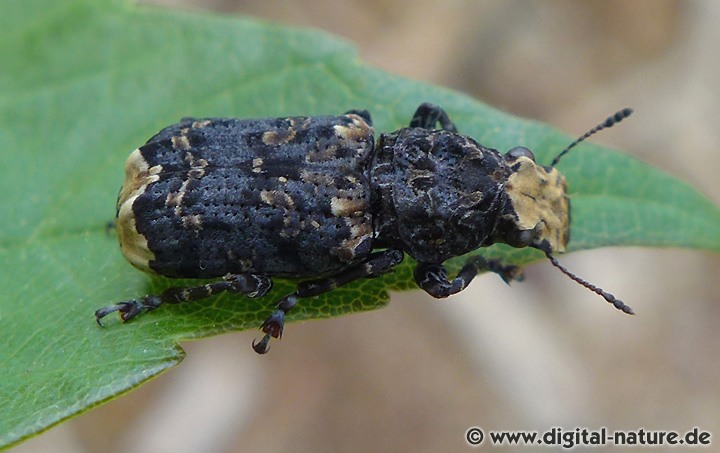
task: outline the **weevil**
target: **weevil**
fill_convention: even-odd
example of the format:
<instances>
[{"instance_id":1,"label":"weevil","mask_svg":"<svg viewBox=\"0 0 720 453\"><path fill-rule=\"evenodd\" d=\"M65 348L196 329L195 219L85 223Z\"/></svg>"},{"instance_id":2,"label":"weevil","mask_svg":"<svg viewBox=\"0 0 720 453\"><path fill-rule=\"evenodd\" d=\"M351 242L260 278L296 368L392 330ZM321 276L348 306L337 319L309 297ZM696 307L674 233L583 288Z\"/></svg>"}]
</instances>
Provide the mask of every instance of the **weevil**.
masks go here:
<instances>
[{"instance_id":1,"label":"weevil","mask_svg":"<svg viewBox=\"0 0 720 453\"><path fill-rule=\"evenodd\" d=\"M441 107L425 102L418 107L408 127L375 136L369 111L352 110L341 116L293 117L264 119L190 118L165 128L131 153L125 164L125 179L117 199L116 226L122 253L131 264L144 271L174 278L219 278L210 283L192 287L172 287L160 293L118 303L95 311L96 322L116 310L124 322L166 303L197 301L225 291L259 299L271 289L273 277L300 279L295 291L282 298L262 325L263 338L252 346L257 353L267 353L271 338L281 338L287 313L303 298L317 296L358 279L376 277L392 270L407 254L417 261L413 276L418 286L437 299L463 291L478 273L492 270L508 283L521 275L517 267L477 256L470 258L454 278L449 278L443 262L495 243L540 249L560 271L626 313L634 314L630 307L617 298L566 270L553 255L564 252L569 239L570 207L565 177L555 168L561 158L584 139L627 118L633 110L622 109L571 143L547 166L539 165L530 149L518 145L503 154L457 132L456 126Z\"/></svg>"}]
</instances>

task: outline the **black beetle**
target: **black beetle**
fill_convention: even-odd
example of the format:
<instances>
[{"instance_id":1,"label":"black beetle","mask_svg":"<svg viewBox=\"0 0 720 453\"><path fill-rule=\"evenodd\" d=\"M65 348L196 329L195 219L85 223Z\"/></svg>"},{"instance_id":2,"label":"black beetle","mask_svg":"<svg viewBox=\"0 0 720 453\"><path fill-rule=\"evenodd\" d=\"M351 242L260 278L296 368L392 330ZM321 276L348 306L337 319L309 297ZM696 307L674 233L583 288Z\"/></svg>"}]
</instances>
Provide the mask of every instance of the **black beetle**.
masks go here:
<instances>
[{"instance_id":1,"label":"black beetle","mask_svg":"<svg viewBox=\"0 0 720 453\"><path fill-rule=\"evenodd\" d=\"M409 126L375 139L369 112L355 109L342 116L297 117L248 120L216 118L186 119L159 132L127 158L125 180L118 197L116 225L122 253L140 270L178 278L223 278L210 284L187 288L172 287L159 294L121 302L95 311L97 321L116 310L124 321L162 304L197 300L225 291L261 298L272 286L271 277L312 278L298 283L296 291L282 298L261 328L266 335L252 347L259 353L267 352L270 339L281 337L287 312L302 298L316 296L358 279L378 276L395 268L407 253L418 262L413 275L419 287L438 299L462 291L479 272L488 270L499 274L507 283L520 275L517 267L473 256L452 280L448 278L443 262L497 242L517 247L533 247L543 251L556 267L624 312L632 314L632 310L620 300L565 270L551 254L564 252L569 236L569 204L565 178L554 166L567 151L591 135L628 117L632 110L623 109L573 142L548 166L538 165L531 150L517 146L503 155L459 133L443 109L427 102L418 108Z\"/></svg>"}]
</instances>

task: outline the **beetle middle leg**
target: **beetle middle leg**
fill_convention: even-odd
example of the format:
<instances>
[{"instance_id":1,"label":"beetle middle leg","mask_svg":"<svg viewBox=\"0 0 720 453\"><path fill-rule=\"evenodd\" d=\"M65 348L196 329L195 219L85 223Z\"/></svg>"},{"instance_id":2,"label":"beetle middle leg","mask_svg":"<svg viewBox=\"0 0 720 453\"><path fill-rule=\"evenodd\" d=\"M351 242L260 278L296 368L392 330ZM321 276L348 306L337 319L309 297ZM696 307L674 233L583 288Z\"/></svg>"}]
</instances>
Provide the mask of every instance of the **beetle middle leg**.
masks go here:
<instances>
[{"instance_id":1,"label":"beetle middle leg","mask_svg":"<svg viewBox=\"0 0 720 453\"><path fill-rule=\"evenodd\" d=\"M422 103L417 109L410 123L409 127L417 127L432 130L436 129L436 124L440 123L441 129L452 132L457 132L457 128L446 112L440 107L431 103Z\"/></svg>"},{"instance_id":2,"label":"beetle middle leg","mask_svg":"<svg viewBox=\"0 0 720 453\"><path fill-rule=\"evenodd\" d=\"M519 267L512 265L505 265L497 260L488 260L480 256L471 258L452 281L448 280L446 268L441 264L433 263L418 263L414 271L414 277L418 285L429 294L436 298L444 298L457 293L465 289L478 273L485 271L490 271L496 273L508 284L513 280L522 280L522 275Z\"/></svg>"},{"instance_id":3,"label":"beetle middle leg","mask_svg":"<svg viewBox=\"0 0 720 453\"><path fill-rule=\"evenodd\" d=\"M376 277L389 271L400 263L404 256L402 251L394 249L388 249L383 251L373 253L363 262L335 275L325 278L300 282L295 292L284 297L276 306L276 310L266 319L261 328L265 335L260 341L251 345L258 354L265 354L269 349L269 341L273 338L281 338L284 326L286 314L298 303L298 299L303 298L317 296L358 279Z\"/></svg>"},{"instance_id":4,"label":"beetle middle leg","mask_svg":"<svg viewBox=\"0 0 720 453\"><path fill-rule=\"evenodd\" d=\"M192 287L172 287L165 290L160 295L148 295L141 298L120 302L116 304L98 309L95 313L96 321L102 326L101 319L109 314L118 311L123 321L128 321L143 312L154 309L165 303L179 303L200 300L223 292L240 293L253 298L264 296L272 286L272 280L266 276L255 274L228 274L221 280L203 285Z\"/></svg>"}]
</instances>

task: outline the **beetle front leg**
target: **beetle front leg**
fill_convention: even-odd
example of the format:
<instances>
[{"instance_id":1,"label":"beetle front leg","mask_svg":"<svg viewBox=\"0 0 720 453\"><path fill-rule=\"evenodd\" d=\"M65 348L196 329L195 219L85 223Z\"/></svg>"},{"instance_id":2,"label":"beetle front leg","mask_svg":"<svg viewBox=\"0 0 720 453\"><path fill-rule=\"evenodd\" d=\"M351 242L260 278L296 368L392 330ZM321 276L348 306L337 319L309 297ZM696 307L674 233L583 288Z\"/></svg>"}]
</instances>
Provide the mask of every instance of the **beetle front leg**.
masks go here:
<instances>
[{"instance_id":1,"label":"beetle front leg","mask_svg":"<svg viewBox=\"0 0 720 453\"><path fill-rule=\"evenodd\" d=\"M440 122L441 129L452 132L457 132L457 129L455 125L449 118L448 114L440 107L431 103L422 103L417 109L410 123L409 127L417 127L432 130L436 129L436 124Z\"/></svg>"},{"instance_id":2,"label":"beetle front leg","mask_svg":"<svg viewBox=\"0 0 720 453\"><path fill-rule=\"evenodd\" d=\"M487 260L479 256L470 259L451 282L447 276L447 272L445 268L442 264L432 263L418 263L414 271L414 278L419 287L435 298L444 298L457 293L465 289L479 272L490 271L496 273L508 284L513 280L522 280L522 275L519 267L512 265L503 265L500 261L494 260Z\"/></svg>"},{"instance_id":3,"label":"beetle front leg","mask_svg":"<svg viewBox=\"0 0 720 453\"><path fill-rule=\"evenodd\" d=\"M165 303L179 303L200 300L223 292L240 293L252 298L264 296L272 286L272 280L266 276L254 274L227 274L222 280L194 287L170 287L158 295L148 295L141 298L120 302L116 304L98 309L95 313L97 323L102 326L101 319L109 314L118 311L123 321L128 321L143 312L154 309Z\"/></svg>"},{"instance_id":4,"label":"beetle front leg","mask_svg":"<svg viewBox=\"0 0 720 453\"><path fill-rule=\"evenodd\" d=\"M273 338L281 339L284 327L286 314L298 303L298 299L303 298L317 296L359 279L376 277L388 272L402 261L404 256L402 251L394 249L390 249L379 252L373 253L363 262L336 275L320 279L306 281L299 283L295 292L286 296L277 304L276 309L264 322L261 329L265 334L259 342L253 342L252 347L258 354L265 354L269 349L269 341Z\"/></svg>"}]
</instances>

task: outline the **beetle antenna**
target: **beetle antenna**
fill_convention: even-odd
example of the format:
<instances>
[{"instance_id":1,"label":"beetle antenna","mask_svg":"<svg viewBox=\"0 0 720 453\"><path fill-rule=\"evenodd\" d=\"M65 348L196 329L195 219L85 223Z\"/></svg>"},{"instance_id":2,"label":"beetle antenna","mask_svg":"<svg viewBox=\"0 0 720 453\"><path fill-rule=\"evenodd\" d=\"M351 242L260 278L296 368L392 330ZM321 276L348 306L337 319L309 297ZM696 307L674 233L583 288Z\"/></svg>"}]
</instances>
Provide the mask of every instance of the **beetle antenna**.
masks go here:
<instances>
[{"instance_id":1,"label":"beetle antenna","mask_svg":"<svg viewBox=\"0 0 720 453\"><path fill-rule=\"evenodd\" d=\"M622 301L618 299L613 295L590 283L584 280L572 273L559 263L556 258L546 251L545 254L552 264L567 276L576 282L588 289L589 289L602 297L608 302L614 305L614 307L628 314L634 315L634 311Z\"/></svg>"},{"instance_id":2,"label":"beetle antenna","mask_svg":"<svg viewBox=\"0 0 720 453\"><path fill-rule=\"evenodd\" d=\"M631 115L633 110L629 108L624 108L608 118L603 122L599 124L584 134L568 146L555 157L551 164L551 168L555 166L563 156L580 143L601 130L611 127Z\"/></svg>"}]
</instances>

